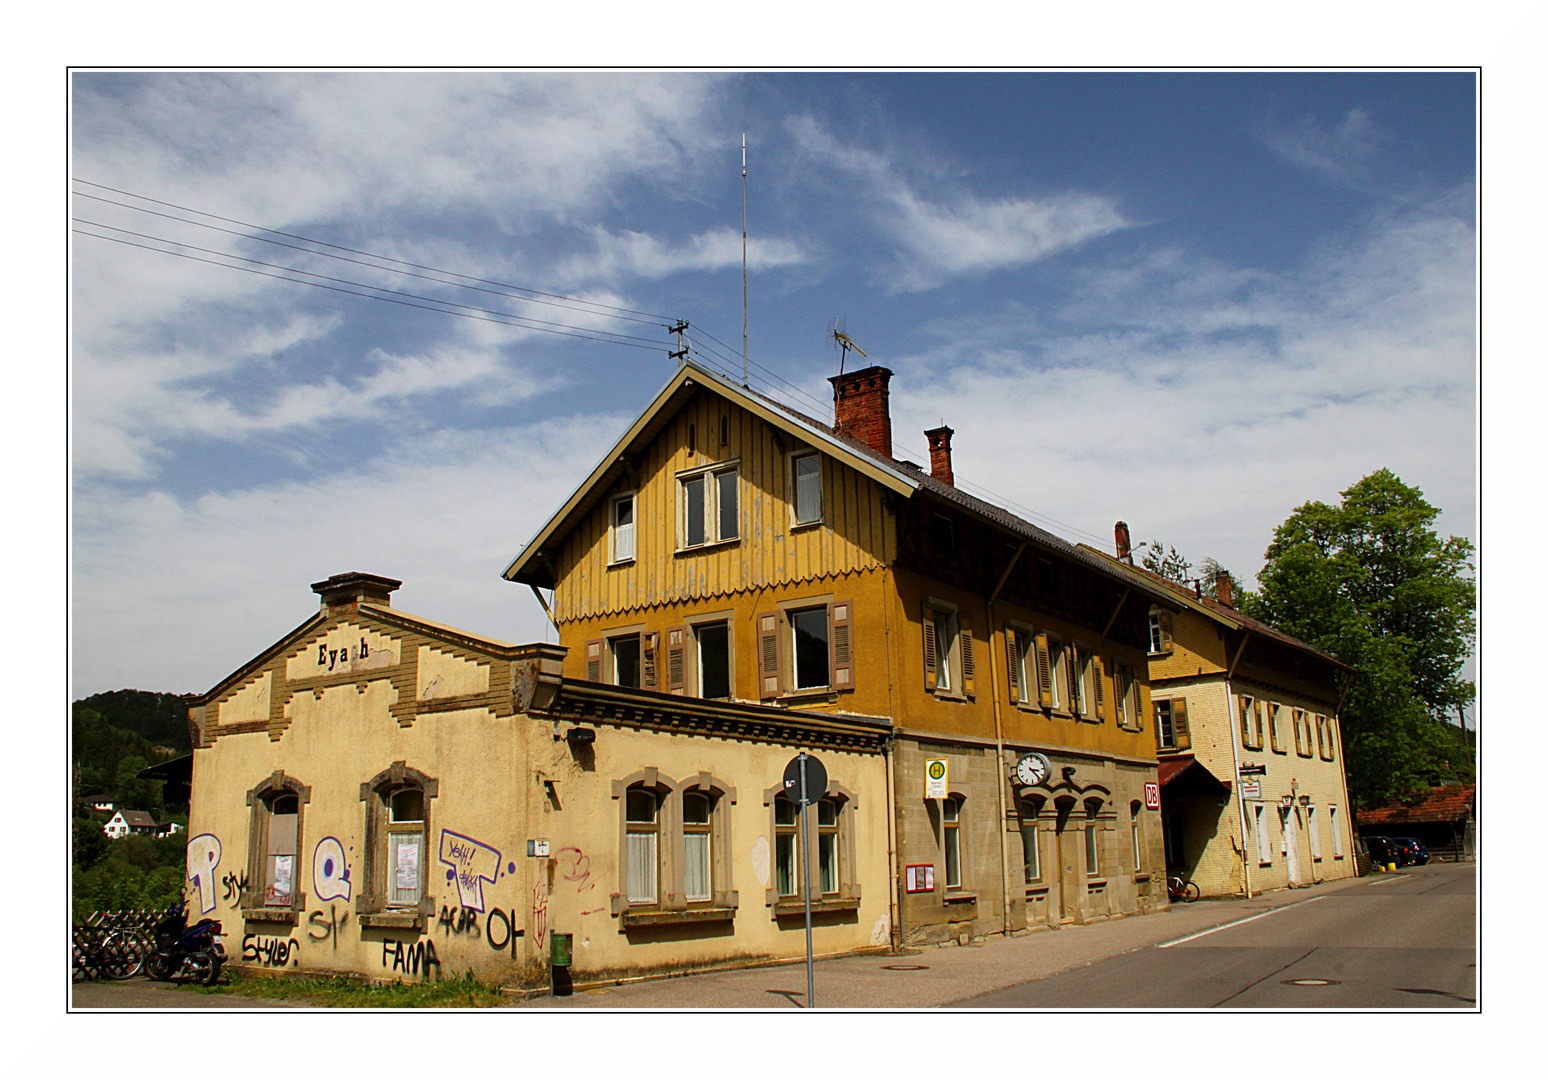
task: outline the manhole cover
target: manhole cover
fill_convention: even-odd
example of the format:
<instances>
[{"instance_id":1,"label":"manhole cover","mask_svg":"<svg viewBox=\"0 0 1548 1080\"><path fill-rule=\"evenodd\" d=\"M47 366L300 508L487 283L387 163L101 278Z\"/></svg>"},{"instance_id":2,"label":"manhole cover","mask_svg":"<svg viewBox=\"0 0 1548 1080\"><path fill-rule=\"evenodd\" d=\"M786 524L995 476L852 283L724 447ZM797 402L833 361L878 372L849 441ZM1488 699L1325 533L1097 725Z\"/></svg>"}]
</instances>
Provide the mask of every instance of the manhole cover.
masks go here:
<instances>
[{"instance_id":1,"label":"manhole cover","mask_svg":"<svg viewBox=\"0 0 1548 1080\"><path fill-rule=\"evenodd\" d=\"M1298 979L1280 980L1284 985L1304 986L1322 986L1339 985L1341 981L1337 980L1308 978Z\"/></svg>"},{"instance_id":2,"label":"manhole cover","mask_svg":"<svg viewBox=\"0 0 1548 1080\"><path fill-rule=\"evenodd\" d=\"M899 971L909 971L928 970L928 966L924 965L904 964L896 964L894 965L883 965L882 970Z\"/></svg>"}]
</instances>

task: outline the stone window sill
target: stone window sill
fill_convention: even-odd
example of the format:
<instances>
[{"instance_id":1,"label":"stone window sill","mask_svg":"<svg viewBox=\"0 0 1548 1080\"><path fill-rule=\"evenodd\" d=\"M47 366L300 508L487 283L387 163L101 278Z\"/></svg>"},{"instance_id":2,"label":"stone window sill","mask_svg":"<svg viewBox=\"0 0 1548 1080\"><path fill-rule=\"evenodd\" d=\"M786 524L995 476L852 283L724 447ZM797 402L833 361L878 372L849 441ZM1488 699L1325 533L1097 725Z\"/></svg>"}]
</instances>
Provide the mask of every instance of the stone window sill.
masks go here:
<instances>
[{"instance_id":1,"label":"stone window sill","mask_svg":"<svg viewBox=\"0 0 1548 1080\"><path fill-rule=\"evenodd\" d=\"M364 913L358 915L359 925L364 928L401 929L423 930L425 926L425 916L417 911L406 911L404 912L386 912Z\"/></svg>"},{"instance_id":2,"label":"stone window sill","mask_svg":"<svg viewBox=\"0 0 1548 1080\"><path fill-rule=\"evenodd\" d=\"M814 898L811 903L811 909L814 914L831 912L857 910L860 902L858 898L833 897L819 900ZM773 904L774 915L779 916L804 915L805 907L803 902L786 898Z\"/></svg>"},{"instance_id":3,"label":"stone window sill","mask_svg":"<svg viewBox=\"0 0 1548 1080\"><path fill-rule=\"evenodd\" d=\"M700 908L695 909L664 911L626 911L620 915L620 924L625 927L636 927L700 923L727 922L734 920L737 908Z\"/></svg>"},{"instance_id":4,"label":"stone window sill","mask_svg":"<svg viewBox=\"0 0 1548 1080\"><path fill-rule=\"evenodd\" d=\"M278 923L292 925L298 925L298 912L289 908L283 908L261 907L262 908L242 908L242 915L244 920L254 922Z\"/></svg>"},{"instance_id":5,"label":"stone window sill","mask_svg":"<svg viewBox=\"0 0 1548 1080\"><path fill-rule=\"evenodd\" d=\"M1137 883L1142 883L1149 882L1152 876L1150 873L1136 873L1133 880Z\"/></svg>"},{"instance_id":6,"label":"stone window sill","mask_svg":"<svg viewBox=\"0 0 1548 1080\"><path fill-rule=\"evenodd\" d=\"M958 890L947 892L943 897L943 902L947 904L976 904L978 898L976 893L965 892Z\"/></svg>"},{"instance_id":7,"label":"stone window sill","mask_svg":"<svg viewBox=\"0 0 1548 1080\"><path fill-rule=\"evenodd\" d=\"M837 691L829 687L799 689L782 693L777 699L780 704L790 706L798 706L804 704L833 703L838 700Z\"/></svg>"}]
</instances>

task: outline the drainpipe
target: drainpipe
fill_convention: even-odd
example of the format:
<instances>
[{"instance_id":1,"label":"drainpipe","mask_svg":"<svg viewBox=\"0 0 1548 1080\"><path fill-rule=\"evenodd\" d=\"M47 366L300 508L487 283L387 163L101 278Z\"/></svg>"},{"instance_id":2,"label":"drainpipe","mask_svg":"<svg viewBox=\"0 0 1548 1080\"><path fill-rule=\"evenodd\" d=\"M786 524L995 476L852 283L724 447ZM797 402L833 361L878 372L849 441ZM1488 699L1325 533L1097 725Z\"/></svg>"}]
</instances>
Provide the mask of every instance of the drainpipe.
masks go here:
<instances>
[{"instance_id":1,"label":"drainpipe","mask_svg":"<svg viewBox=\"0 0 1548 1080\"><path fill-rule=\"evenodd\" d=\"M1334 719L1340 738L1340 744L1335 747L1346 816L1346 829L1348 833L1347 857L1353 860L1355 871L1351 876L1358 877L1358 859L1357 840L1358 836L1355 821L1355 810L1350 799L1347 783L1347 771L1345 767L1344 747L1341 742L1343 728L1341 708L1351 687L1354 676L1352 672L1346 679L1335 706Z\"/></svg>"},{"instance_id":2,"label":"drainpipe","mask_svg":"<svg viewBox=\"0 0 1548 1080\"><path fill-rule=\"evenodd\" d=\"M1252 898L1250 859L1247 849L1245 799L1243 795L1240 769L1239 734L1236 730L1236 717L1231 689L1231 680L1249 637L1244 630L1241 641L1228 669L1225 681L1226 709L1234 769L1233 785L1236 792L1244 876L1244 886L1245 898Z\"/></svg>"},{"instance_id":3,"label":"drainpipe","mask_svg":"<svg viewBox=\"0 0 1548 1080\"><path fill-rule=\"evenodd\" d=\"M888 581L892 574L891 566L883 566L883 604L885 643L888 667L888 709L893 731L883 748L887 785L886 813L888 836L889 899L890 915L890 940L892 953L898 953L902 950L903 934L901 923L901 909L897 821L898 803L896 785L894 745L898 726L895 712L891 622L892 607L896 591Z\"/></svg>"},{"instance_id":4,"label":"drainpipe","mask_svg":"<svg viewBox=\"0 0 1548 1080\"><path fill-rule=\"evenodd\" d=\"M986 617L988 624L986 638L990 648L991 692L995 725L996 773L999 819L998 829L1001 860L1002 932L1008 936L1010 932L1008 864L1006 825L1008 819L1005 795L1006 782L1001 696L998 680L998 668L996 658L1000 650L995 646L993 605L1010 573L1017 564L1026 544L1022 541L1013 554L986 603Z\"/></svg>"}]
</instances>

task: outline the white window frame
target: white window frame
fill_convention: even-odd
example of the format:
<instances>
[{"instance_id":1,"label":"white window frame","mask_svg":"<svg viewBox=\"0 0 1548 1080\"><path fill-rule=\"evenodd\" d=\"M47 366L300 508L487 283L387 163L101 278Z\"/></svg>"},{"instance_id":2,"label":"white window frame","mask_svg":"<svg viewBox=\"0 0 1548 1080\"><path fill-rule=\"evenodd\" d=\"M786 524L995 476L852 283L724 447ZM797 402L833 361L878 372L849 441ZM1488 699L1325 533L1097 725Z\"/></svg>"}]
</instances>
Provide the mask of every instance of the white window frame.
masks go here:
<instances>
[{"instance_id":1,"label":"white window frame","mask_svg":"<svg viewBox=\"0 0 1548 1080\"><path fill-rule=\"evenodd\" d=\"M638 508L635 490L613 497L609 504L609 565L620 565L635 561L638 547ZM621 528L617 522L619 505L628 503L630 510L630 522L627 527ZM622 552L624 538L627 538L627 554Z\"/></svg>"},{"instance_id":2,"label":"white window frame","mask_svg":"<svg viewBox=\"0 0 1548 1080\"><path fill-rule=\"evenodd\" d=\"M385 895L387 908L417 908L425 894L427 883L428 832L427 825L427 793L419 785L404 785L392 789L386 796L386 864ZM416 842L409 845L417 848L416 882L411 897L404 897L405 890L399 885L399 853L403 846L401 840L411 838ZM420 818L405 818L401 820L397 818L397 799L411 792L417 793L420 801Z\"/></svg>"},{"instance_id":3,"label":"white window frame","mask_svg":"<svg viewBox=\"0 0 1548 1080\"><path fill-rule=\"evenodd\" d=\"M1153 699L1153 708L1156 718L1158 748L1164 750L1175 750L1177 746L1175 722L1172 709L1172 699ZM1163 712L1165 717L1163 722Z\"/></svg>"},{"instance_id":4,"label":"white window frame","mask_svg":"<svg viewBox=\"0 0 1548 1080\"><path fill-rule=\"evenodd\" d=\"M742 502L740 495L739 459L733 459L676 473L678 501L678 552L696 551L721 545L741 542ZM689 544L687 487L696 479L704 482L703 541ZM736 533L730 536L722 535L720 529L720 507L721 477L729 474L734 475L737 504Z\"/></svg>"},{"instance_id":5,"label":"white window frame","mask_svg":"<svg viewBox=\"0 0 1548 1080\"><path fill-rule=\"evenodd\" d=\"M791 528L796 528L822 524L825 519L825 496L821 453L815 450L791 453L788 459L788 485ZM816 464L815 478L817 505L815 517L802 517L800 511L800 490L799 486L800 464L808 460L814 460Z\"/></svg>"},{"instance_id":6,"label":"white window frame","mask_svg":"<svg viewBox=\"0 0 1548 1080\"><path fill-rule=\"evenodd\" d=\"M624 792L625 842L625 865L626 901L630 906L653 907L659 903L661 892L661 854L665 800L657 790L641 785L633 785ZM630 797L636 794L650 798L654 813L648 822L631 816L629 807ZM648 883L644 874L636 875L637 861L642 869L646 860L637 859L636 849L642 852L648 849L649 855ZM648 838L648 843L635 843L635 837ZM646 895L645 885L649 885L649 895Z\"/></svg>"},{"instance_id":7,"label":"white window frame","mask_svg":"<svg viewBox=\"0 0 1548 1080\"><path fill-rule=\"evenodd\" d=\"M1093 651L1083 643L1076 641L1073 645L1073 653L1076 671L1073 683L1077 697L1071 704L1071 710L1074 716L1090 719L1095 717L1095 695L1092 683L1096 668Z\"/></svg>"},{"instance_id":8,"label":"white window frame","mask_svg":"<svg viewBox=\"0 0 1548 1080\"><path fill-rule=\"evenodd\" d=\"M1007 632L1013 635L1016 654L1015 661L1018 678L1017 693L1017 704L1026 705L1037 703L1040 686L1036 665L1036 635L1030 626L1015 622L1010 622L1007 627ZM1033 655L1031 679L1029 684L1027 659L1029 654Z\"/></svg>"},{"instance_id":9,"label":"white window frame","mask_svg":"<svg viewBox=\"0 0 1548 1080\"><path fill-rule=\"evenodd\" d=\"M1342 859L1345 855L1339 818L1339 809L1336 805L1328 804L1328 819L1332 842L1333 853L1335 859Z\"/></svg>"},{"instance_id":10,"label":"white window frame","mask_svg":"<svg viewBox=\"0 0 1548 1080\"><path fill-rule=\"evenodd\" d=\"M1317 826L1316 806L1310 803L1306 808L1306 828L1309 836L1311 853L1314 862L1322 861L1322 852L1320 832Z\"/></svg>"},{"instance_id":11,"label":"white window frame","mask_svg":"<svg viewBox=\"0 0 1548 1080\"><path fill-rule=\"evenodd\" d=\"M1135 691L1135 670L1132 665L1124 661L1114 661L1114 682L1115 712L1118 725L1126 730L1136 726Z\"/></svg>"},{"instance_id":12,"label":"white window frame","mask_svg":"<svg viewBox=\"0 0 1548 1080\"><path fill-rule=\"evenodd\" d=\"M1258 857L1260 866L1272 865L1272 850L1270 837L1268 831L1266 815L1266 804L1260 802L1250 803L1253 814L1253 820Z\"/></svg>"},{"instance_id":13,"label":"white window frame","mask_svg":"<svg viewBox=\"0 0 1548 1080\"><path fill-rule=\"evenodd\" d=\"M1019 805L1020 830L1023 844L1024 866L1024 877L1026 885L1033 885L1041 881L1040 831L1038 827L1038 806L1030 800L1022 800Z\"/></svg>"},{"instance_id":14,"label":"white window frame","mask_svg":"<svg viewBox=\"0 0 1548 1080\"><path fill-rule=\"evenodd\" d=\"M1088 808L1086 814L1084 845L1087 878L1101 877L1100 838L1098 834L1099 822L1099 811Z\"/></svg>"},{"instance_id":15,"label":"white window frame","mask_svg":"<svg viewBox=\"0 0 1548 1080\"><path fill-rule=\"evenodd\" d=\"M726 634L727 692L725 697L710 700L736 700L736 692L733 614L728 612L722 615L691 619L686 626L692 645L692 665L695 696L704 697L704 669L702 643L700 635L703 630L717 626L723 626Z\"/></svg>"},{"instance_id":16,"label":"white window frame","mask_svg":"<svg viewBox=\"0 0 1548 1080\"><path fill-rule=\"evenodd\" d=\"M716 799L711 793L694 787L680 792L683 844L683 896L687 903L710 903L715 891L714 852L714 816ZM689 806L701 799L705 808L705 821L695 822L689 820ZM701 863L702 891L695 891L693 869L696 862Z\"/></svg>"},{"instance_id":17,"label":"white window frame","mask_svg":"<svg viewBox=\"0 0 1548 1080\"><path fill-rule=\"evenodd\" d=\"M833 680L832 602L824 602L815 604L802 604L783 610L789 645L789 693L802 694L822 692L831 688ZM795 616L808 612L821 612L827 648L826 678L822 683L803 686L800 681L800 658L796 635Z\"/></svg>"},{"instance_id":18,"label":"white window frame","mask_svg":"<svg viewBox=\"0 0 1548 1080\"><path fill-rule=\"evenodd\" d=\"M1068 707L1064 701L1068 688L1066 646L1062 638L1052 633L1046 633L1047 647L1049 658L1050 708L1055 711L1063 711Z\"/></svg>"},{"instance_id":19,"label":"white window frame","mask_svg":"<svg viewBox=\"0 0 1548 1080\"><path fill-rule=\"evenodd\" d=\"M644 649L643 632L636 631L628 633L618 634L604 638L604 647L606 652L609 680L613 685L626 686L639 689L644 680ZM623 684L618 681L619 675L616 653L617 644L624 641L633 641L637 652L636 661L637 682L633 684Z\"/></svg>"},{"instance_id":20,"label":"white window frame","mask_svg":"<svg viewBox=\"0 0 1548 1080\"><path fill-rule=\"evenodd\" d=\"M956 607L945 602L932 599L929 603L935 637L937 659L935 692L961 696L960 653L958 642L960 624ZM943 624L947 631L944 642L940 631Z\"/></svg>"},{"instance_id":21,"label":"white window frame","mask_svg":"<svg viewBox=\"0 0 1548 1080\"><path fill-rule=\"evenodd\" d=\"M943 875L945 889L952 891L962 891L964 879L962 861L961 818L964 798L954 792L941 802L941 816ZM953 868L956 872L953 881Z\"/></svg>"}]
</instances>

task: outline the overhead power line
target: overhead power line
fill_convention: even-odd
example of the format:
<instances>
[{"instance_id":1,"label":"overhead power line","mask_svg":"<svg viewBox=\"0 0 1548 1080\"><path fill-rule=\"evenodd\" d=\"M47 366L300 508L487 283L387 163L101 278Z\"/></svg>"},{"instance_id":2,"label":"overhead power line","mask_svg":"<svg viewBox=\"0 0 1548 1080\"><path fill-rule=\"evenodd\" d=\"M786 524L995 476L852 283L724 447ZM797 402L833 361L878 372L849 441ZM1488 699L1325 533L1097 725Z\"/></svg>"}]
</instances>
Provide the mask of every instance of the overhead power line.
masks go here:
<instances>
[{"instance_id":1,"label":"overhead power line","mask_svg":"<svg viewBox=\"0 0 1548 1080\"><path fill-rule=\"evenodd\" d=\"M418 303L297 278L156 247L112 236L106 236L79 229L72 229L77 234L257 275L349 295L450 315L584 339L603 343L658 350L665 346L663 342L647 342L648 339L600 336L609 333L601 330L587 332L588 328L576 327L561 329L533 325L524 317L506 313L469 308L465 305L452 305L468 309L463 311L452 310L445 306L429 306L433 304L447 305L451 302L426 298L430 303ZM393 292L376 286L362 285L378 292ZM224 254L223 258L238 258Z\"/></svg>"}]
</instances>

